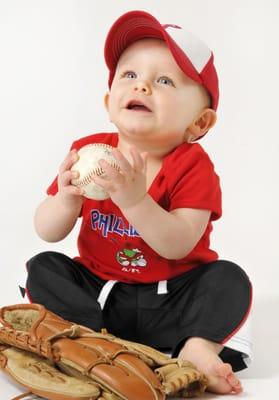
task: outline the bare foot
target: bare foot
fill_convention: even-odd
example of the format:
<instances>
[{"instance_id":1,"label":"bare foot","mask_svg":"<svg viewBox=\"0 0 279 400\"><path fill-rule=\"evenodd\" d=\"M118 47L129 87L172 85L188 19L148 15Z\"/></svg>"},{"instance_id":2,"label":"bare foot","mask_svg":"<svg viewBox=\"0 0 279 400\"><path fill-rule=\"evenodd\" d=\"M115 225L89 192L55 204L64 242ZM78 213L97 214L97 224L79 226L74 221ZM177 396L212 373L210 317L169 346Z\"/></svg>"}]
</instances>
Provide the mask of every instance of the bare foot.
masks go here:
<instances>
[{"instance_id":1,"label":"bare foot","mask_svg":"<svg viewBox=\"0 0 279 400\"><path fill-rule=\"evenodd\" d=\"M207 375L209 382L207 389L207 391L215 393L224 394L230 394L234 393L237 394L242 392L242 387L240 382L233 372L230 364L224 364L220 358L216 363L212 362L213 363L206 368L205 367L203 372Z\"/></svg>"},{"instance_id":2,"label":"bare foot","mask_svg":"<svg viewBox=\"0 0 279 400\"><path fill-rule=\"evenodd\" d=\"M242 392L242 387L240 382L234 373L230 364L223 362L218 355L223 348L221 345L196 337L188 339L188 340L182 349L179 355L179 358L191 361L197 368L206 375L209 381L207 391L219 394L237 394Z\"/></svg>"}]
</instances>

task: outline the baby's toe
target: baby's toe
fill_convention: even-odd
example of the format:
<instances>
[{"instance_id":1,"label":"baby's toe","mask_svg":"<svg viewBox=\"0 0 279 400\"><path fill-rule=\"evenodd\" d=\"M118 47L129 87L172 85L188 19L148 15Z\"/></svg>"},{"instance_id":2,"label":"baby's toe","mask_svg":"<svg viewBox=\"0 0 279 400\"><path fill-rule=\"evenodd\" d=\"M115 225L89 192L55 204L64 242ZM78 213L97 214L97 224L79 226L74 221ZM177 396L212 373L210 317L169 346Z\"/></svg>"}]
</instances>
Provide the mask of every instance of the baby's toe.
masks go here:
<instances>
[{"instance_id":1,"label":"baby's toe","mask_svg":"<svg viewBox=\"0 0 279 400\"><path fill-rule=\"evenodd\" d=\"M231 385L232 389L233 392L238 393L242 392L242 387L241 383L234 373L230 373L226 378L228 383Z\"/></svg>"},{"instance_id":2,"label":"baby's toe","mask_svg":"<svg viewBox=\"0 0 279 400\"><path fill-rule=\"evenodd\" d=\"M214 372L213 373L218 376L222 377L226 379L229 377L227 376L234 376L231 365L227 363L217 363L219 364L215 364L213 368L214 368Z\"/></svg>"}]
</instances>

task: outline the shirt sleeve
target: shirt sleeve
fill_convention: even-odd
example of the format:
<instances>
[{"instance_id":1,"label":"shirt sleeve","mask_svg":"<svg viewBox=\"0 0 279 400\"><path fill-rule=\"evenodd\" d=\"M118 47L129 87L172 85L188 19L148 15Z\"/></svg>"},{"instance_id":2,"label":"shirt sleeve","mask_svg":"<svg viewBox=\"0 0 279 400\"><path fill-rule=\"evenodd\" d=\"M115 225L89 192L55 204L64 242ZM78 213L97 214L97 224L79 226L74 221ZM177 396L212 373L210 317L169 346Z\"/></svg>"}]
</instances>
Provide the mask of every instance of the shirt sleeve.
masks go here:
<instances>
[{"instance_id":1,"label":"shirt sleeve","mask_svg":"<svg viewBox=\"0 0 279 400\"><path fill-rule=\"evenodd\" d=\"M222 214L221 194L220 181L218 175L215 173L214 166L206 152L198 144L193 145L193 147L186 151L182 151L178 154L174 155L172 162L172 169L174 178L170 179L169 186L170 211L179 208L184 208L205 209L211 211L211 220L216 220L220 218Z\"/></svg>"},{"instance_id":2,"label":"shirt sleeve","mask_svg":"<svg viewBox=\"0 0 279 400\"><path fill-rule=\"evenodd\" d=\"M56 176L52 183L48 186L47 191L46 191L48 195L50 195L54 196L58 191L58 184L57 180L58 176Z\"/></svg>"}]
</instances>

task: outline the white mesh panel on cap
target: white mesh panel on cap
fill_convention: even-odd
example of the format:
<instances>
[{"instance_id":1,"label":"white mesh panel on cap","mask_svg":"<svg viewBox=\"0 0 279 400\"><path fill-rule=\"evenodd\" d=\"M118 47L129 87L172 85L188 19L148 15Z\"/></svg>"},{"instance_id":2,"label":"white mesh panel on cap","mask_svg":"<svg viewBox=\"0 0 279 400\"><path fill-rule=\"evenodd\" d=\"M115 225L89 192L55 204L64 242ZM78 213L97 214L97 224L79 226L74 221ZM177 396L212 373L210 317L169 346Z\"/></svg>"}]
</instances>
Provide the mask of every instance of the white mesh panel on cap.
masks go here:
<instances>
[{"instance_id":1,"label":"white mesh panel on cap","mask_svg":"<svg viewBox=\"0 0 279 400\"><path fill-rule=\"evenodd\" d=\"M185 53L199 74L201 72L209 60L211 56L211 51L205 44L205 43L183 28L184 29L175 28L169 25L166 29L167 32L177 44Z\"/></svg>"}]
</instances>

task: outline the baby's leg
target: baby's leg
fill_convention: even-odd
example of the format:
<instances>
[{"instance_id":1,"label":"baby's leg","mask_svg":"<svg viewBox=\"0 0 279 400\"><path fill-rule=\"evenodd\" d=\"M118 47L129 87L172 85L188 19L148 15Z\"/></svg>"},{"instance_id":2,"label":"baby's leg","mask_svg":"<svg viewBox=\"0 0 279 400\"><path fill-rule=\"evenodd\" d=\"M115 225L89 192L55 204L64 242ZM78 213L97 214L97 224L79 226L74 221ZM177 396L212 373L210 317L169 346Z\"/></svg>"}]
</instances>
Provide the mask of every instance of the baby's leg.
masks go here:
<instances>
[{"instance_id":1,"label":"baby's leg","mask_svg":"<svg viewBox=\"0 0 279 400\"><path fill-rule=\"evenodd\" d=\"M224 363L218 355L223 348L223 346L214 342L198 337L193 337L188 339L179 354L179 358L191 361L199 370L205 373L209 381L207 391L220 394L224 394L233 393L237 394L242 391L242 387L240 381L233 372L231 365L227 363Z\"/></svg>"},{"instance_id":2,"label":"baby's leg","mask_svg":"<svg viewBox=\"0 0 279 400\"><path fill-rule=\"evenodd\" d=\"M178 343L174 355L191 361L203 372L209 377L209 385L208 390L217 393L240 393L242 389L239 381L233 371L237 371L246 367L242 357L241 351L232 349L228 347L223 347L229 339L235 335L245 321L249 313L251 301L251 285L246 275L240 267L233 263L225 261L218 261L202 266L198 269L198 273L193 279L189 288L189 296L182 311L178 329Z\"/></svg>"},{"instance_id":3,"label":"baby's leg","mask_svg":"<svg viewBox=\"0 0 279 400\"><path fill-rule=\"evenodd\" d=\"M28 275L26 285L26 291L30 302L42 304L49 310L70 321L87 326L95 330L99 330L104 326L101 309L96 299L102 287L103 283L100 279L94 276L83 266L79 263L63 254L55 252L49 251L38 254L27 262L27 269Z\"/></svg>"}]
</instances>

